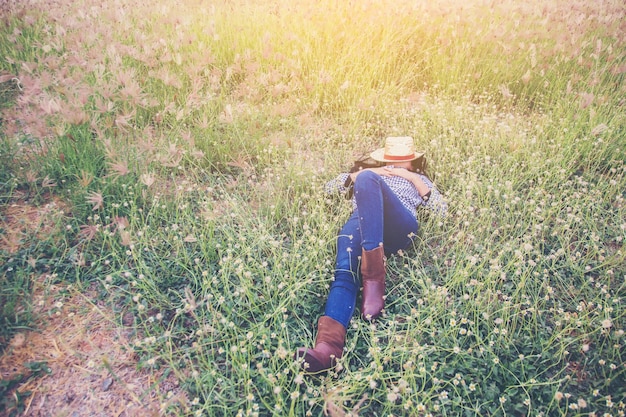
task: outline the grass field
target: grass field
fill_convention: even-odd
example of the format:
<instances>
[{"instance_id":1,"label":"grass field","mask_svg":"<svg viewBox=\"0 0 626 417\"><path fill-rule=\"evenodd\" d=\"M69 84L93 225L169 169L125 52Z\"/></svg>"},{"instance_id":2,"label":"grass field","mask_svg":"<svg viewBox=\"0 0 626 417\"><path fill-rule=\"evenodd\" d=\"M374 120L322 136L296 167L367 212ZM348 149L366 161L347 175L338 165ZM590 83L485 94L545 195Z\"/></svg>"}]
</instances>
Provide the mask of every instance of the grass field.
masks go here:
<instances>
[{"instance_id":1,"label":"grass field","mask_svg":"<svg viewBox=\"0 0 626 417\"><path fill-rule=\"evenodd\" d=\"M183 394L162 399L158 414L182 416L624 416L626 412L626 201L626 6L622 0L440 1L210 1L29 1L0 2L0 209L4 215L0 230L0 350L9 351L13 336L34 325L33 281L88 290L92 302L133 326L132 347L139 371L174 377ZM373 325L353 318L340 368L320 378L303 375L291 358L297 346L311 346L333 272L335 233L350 213L349 202L324 195L323 184L391 135L413 135L451 209L445 220L420 214L420 233L413 248L389 260L386 314ZM53 201L63 202L51 216L51 228L15 234L6 214L15 203L41 207ZM0 380L0 412L16 416L26 407L18 386ZM50 308L63 318L64 291Z\"/></svg>"}]
</instances>

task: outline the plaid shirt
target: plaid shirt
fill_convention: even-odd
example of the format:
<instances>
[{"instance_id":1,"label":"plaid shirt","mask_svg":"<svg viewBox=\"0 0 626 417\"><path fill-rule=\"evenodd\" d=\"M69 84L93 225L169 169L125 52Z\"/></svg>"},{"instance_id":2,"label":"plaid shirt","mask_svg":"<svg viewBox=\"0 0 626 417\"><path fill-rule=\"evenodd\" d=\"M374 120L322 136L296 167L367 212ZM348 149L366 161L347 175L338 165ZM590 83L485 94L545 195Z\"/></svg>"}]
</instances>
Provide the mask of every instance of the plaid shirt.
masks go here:
<instances>
[{"instance_id":1,"label":"plaid shirt","mask_svg":"<svg viewBox=\"0 0 626 417\"><path fill-rule=\"evenodd\" d=\"M421 179L430 188L430 197L424 198L420 195L414 185L407 179L397 176L380 176L383 180L391 189L405 207L415 216L417 207L422 206L430 210L443 217L447 214L447 204L440 193L429 178L419 173ZM349 175L349 173L342 173L334 179L328 182L325 187L327 193L346 193L353 185L346 186ZM353 209L356 209L356 200L353 195L352 200Z\"/></svg>"}]
</instances>

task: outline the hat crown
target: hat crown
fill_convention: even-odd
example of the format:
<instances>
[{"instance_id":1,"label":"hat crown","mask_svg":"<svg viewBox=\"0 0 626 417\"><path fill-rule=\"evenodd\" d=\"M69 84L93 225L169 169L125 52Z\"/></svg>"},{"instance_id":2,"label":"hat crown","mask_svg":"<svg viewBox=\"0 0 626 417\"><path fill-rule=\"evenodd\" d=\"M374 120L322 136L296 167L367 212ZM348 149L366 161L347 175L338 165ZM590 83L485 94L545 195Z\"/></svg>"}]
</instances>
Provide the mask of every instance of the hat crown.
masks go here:
<instances>
[{"instance_id":1,"label":"hat crown","mask_svg":"<svg viewBox=\"0 0 626 417\"><path fill-rule=\"evenodd\" d=\"M417 154L415 150L413 138L408 136L403 136L401 137L387 137L383 148L378 149L371 153L372 158L380 162L406 162L414 160L422 156L422 153Z\"/></svg>"},{"instance_id":2,"label":"hat crown","mask_svg":"<svg viewBox=\"0 0 626 417\"><path fill-rule=\"evenodd\" d=\"M385 150L384 155L386 158L393 157L413 157L415 152L414 151L413 137L387 137L385 144Z\"/></svg>"}]
</instances>

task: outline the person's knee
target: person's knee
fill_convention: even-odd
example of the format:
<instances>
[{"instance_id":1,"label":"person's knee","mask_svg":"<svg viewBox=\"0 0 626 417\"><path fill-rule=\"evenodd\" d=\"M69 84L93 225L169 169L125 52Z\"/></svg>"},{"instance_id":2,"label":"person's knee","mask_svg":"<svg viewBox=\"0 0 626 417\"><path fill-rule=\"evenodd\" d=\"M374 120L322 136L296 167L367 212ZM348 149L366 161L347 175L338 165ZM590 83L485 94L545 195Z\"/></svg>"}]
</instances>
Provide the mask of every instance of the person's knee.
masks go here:
<instances>
[{"instance_id":1,"label":"person's knee","mask_svg":"<svg viewBox=\"0 0 626 417\"><path fill-rule=\"evenodd\" d=\"M361 172L360 172L355 181L355 187L358 185L369 182L373 181L377 181L380 179L380 175L379 175L374 172L369 170L365 170Z\"/></svg>"}]
</instances>

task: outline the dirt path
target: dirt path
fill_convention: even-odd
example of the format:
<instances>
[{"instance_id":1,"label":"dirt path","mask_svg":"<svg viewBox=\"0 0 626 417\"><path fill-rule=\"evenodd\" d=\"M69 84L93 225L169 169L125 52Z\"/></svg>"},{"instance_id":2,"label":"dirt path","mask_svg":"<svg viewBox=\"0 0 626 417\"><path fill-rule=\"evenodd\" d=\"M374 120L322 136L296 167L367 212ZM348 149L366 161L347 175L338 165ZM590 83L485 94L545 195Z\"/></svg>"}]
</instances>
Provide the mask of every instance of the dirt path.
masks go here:
<instances>
[{"instance_id":1,"label":"dirt path","mask_svg":"<svg viewBox=\"0 0 626 417\"><path fill-rule=\"evenodd\" d=\"M65 283L57 283L48 275L41 275L33 284L33 308L36 319L35 330L16 334L0 358L0 379L6 381L14 380L20 374L27 376L32 374L31 368L37 368L38 372L30 378L22 378L19 386L10 393L12 397L4 399L10 406L6 413L18 411L20 416L72 416L139 416L164 415L165 405L170 401L178 401L181 395L173 377L163 378L163 372L149 372L138 370L137 359L131 346L134 329L123 325L123 320L113 315L105 305L98 303L95 288L79 289ZM21 244L20 236L35 231L41 232L54 226L47 223L51 210L59 210L59 204L53 203L40 207L34 207L24 203L16 203L2 209L3 228L7 231L0 243L5 250L15 251ZM19 397L19 408L14 407Z\"/></svg>"}]
</instances>

